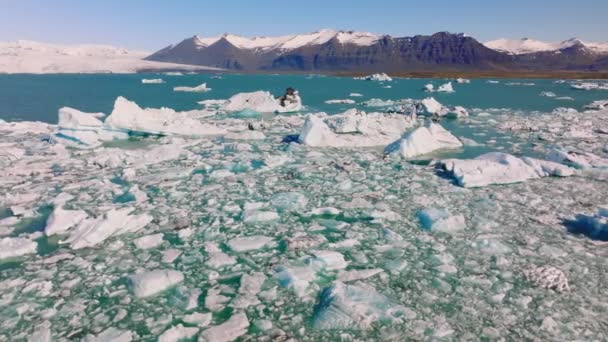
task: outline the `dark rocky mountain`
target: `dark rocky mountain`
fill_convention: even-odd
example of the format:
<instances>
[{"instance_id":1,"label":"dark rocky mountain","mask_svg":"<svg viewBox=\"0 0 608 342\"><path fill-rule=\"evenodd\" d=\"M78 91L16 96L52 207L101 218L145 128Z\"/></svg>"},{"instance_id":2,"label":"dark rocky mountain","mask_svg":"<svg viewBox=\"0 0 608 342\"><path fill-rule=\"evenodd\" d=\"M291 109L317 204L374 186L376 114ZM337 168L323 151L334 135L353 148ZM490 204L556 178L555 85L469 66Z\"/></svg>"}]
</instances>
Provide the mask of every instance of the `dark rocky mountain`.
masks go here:
<instances>
[{"instance_id":1,"label":"dark rocky mountain","mask_svg":"<svg viewBox=\"0 0 608 342\"><path fill-rule=\"evenodd\" d=\"M165 48L145 58L154 61L194 64L248 72L274 72L285 71L314 72L378 72L423 71L430 72L455 71L608 71L608 55L587 48L583 43L576 42L560 50L516 54L490 49L473 38L464 35L441 32L428 36L420 35L412 37L395 38L390 36L376 36L366 33L324 30L311 34L271 38L263 37L250 39L232 35L226 35L215 38L201 38L196 36L185 40L176 45Z\"/></svg>"}]
</instances>

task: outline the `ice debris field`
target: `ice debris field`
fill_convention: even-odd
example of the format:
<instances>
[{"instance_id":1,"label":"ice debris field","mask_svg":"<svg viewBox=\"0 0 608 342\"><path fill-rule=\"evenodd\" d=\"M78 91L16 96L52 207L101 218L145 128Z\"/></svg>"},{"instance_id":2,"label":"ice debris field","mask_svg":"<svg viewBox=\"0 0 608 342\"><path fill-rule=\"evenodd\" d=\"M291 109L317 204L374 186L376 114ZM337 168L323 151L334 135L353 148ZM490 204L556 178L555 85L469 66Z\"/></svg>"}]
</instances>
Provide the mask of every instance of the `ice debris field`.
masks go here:
<instances>
[{"instance_id":1,"label":"ice debris field","mask_svg":"<svg viewBox=\"0 0 608 342\"><path fill-rule=\"evenodd\" d=\"M315 76L163 75L131 76L63 76L59 81L98 84L100 91L73 100L52 90L58 104L47 106L50 117L37 114L36 99L8 108L12 98L27 98L28 87L6 98L0 110L0 229L0 341L180 341L330 341L479 340L604 340L608 334L606 288L608 269L608 95L601 82L529 80L407 80L380 75L351 79ZM56 76L14 76L1 82L57 82ZM107 90L129 82L132 90L116 95ZM143 102L138 99L148 92L156 94ZM227 85L249 82L249 89Z\"/></svg>"}]
</instances>

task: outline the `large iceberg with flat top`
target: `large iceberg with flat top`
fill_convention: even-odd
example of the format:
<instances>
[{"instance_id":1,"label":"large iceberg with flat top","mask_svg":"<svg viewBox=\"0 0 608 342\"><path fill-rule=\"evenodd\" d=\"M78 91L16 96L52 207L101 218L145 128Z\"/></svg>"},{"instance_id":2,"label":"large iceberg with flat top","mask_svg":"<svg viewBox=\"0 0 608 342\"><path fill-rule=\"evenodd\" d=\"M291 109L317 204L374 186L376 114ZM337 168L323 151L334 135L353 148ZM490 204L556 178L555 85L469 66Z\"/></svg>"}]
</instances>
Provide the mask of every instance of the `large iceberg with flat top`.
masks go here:
<instances>
[{"instance_id":1,"label":"large iceberg with flat top","mask_svg":"<svg viewBox=\"0 0 608 342\"><path fill-rule=\"evenodd\" d=\"M360 285L348 285L341 282L334 282L332 285L322 290L319 301L315 309L313 324L314 328L324 330L353 329L359 329L363 330L371 328L374 323L398 324L403 322L405 307L393 301L370 286L364 284Z\"/></svg>"},{"instance_id":2,"label":"large iceberg with flat top","mask_svg":"<svg viewBox=\"0 0 608 342\"><path fill-rule=\"evenodd\" d=\"M59 108L58 117L58 129L53 136L53 139L67 146L84 149L99 147L105 141L109 141L117 139L124 139L128 138L127 133L105 129L104 124L100 119L105 115L102 113L88 113L67 107Z\"/></svg>"},{"instance_id":3,"label":"large iceberg with flat top","mask_svg":"<svg viewBox=\"0 0 608 342\"><path fill-rule=\"evenodd\" d=\"M463 145L459 140L448 131L444 129L441 125L429 122L424 126L418 128L411 132L407 133L400 139L386 148L384 152L391 153L396 153L405 158L411 158L430 153L438 150L447 149L453 149L462 147Z\"/></svg>"},{"instance_id":4,"label":"large iceberg with flat top","mask_svg":"<svg viewBox=\"0 0 608 342\"><path fill-rule=\"evenodd\" d=\"M449 159L440 161L439 164L443 169L451 174L459 185L463 187L480 187L495 184L508 184L522 182L533 179L550 176L566 177L574 174L575 170L567 166L553 162L525 157L521 159L509 154L496 152L492 152L480 156L474 159Z\"/></svg>"},{"instance_id":5,"label":"large iceberg with flat top","mask_svg":"<svg viewBox=\"0 0 608 342\"><path fill-rule=\"evenodd\" d=\"M306 145L320 147L349 147L353 148L360 147L380 146L389 144L399 138L406 130L414 125L415 121L410 117L398 114L368 113L354 109L351 109L341 114L329 116L324 113L308 115L298 137L299 142Z\"/></svg>"},{"instance_id":6,"label":"large iceberg with flat top","mask_svg":"<svg viewBox=\"0 0 608 342\"><path fill-rule=\"evenodd\" d=\"M88 247L93 247L111 237L127 233L137 232L151 222L153 218L149 214L132 215L134 208L124 208L120 209L113 209L107 212L103 217L87 219L83 221L74 229L66 240L61 242L69 244L72 249L80 249Z\"/></svg>"},{"instance_id":7,"label":"large iceberg with flat top","mask_svg":"<svg viewBox=\"0 0 608 342\"><path fill-rule=\"evenodd\" d=\"M297 92L289 96L289 98L284 101L280 98L275 98L270 92L262 91L255 91L257 92L244 93L240 93L233 96L225 103L221 107L222 110L230 112L234 112L246 110L251 110L262 113L280 113L295 112L299 111L303 108L301 99Z\"/></svg>"},{"instance_id":8,"label":"large iceberg with flat top","mask_svg":"<svg viewBox=\"0 0 608 342\"><path fill-rule=\"evenodd\" d=\"M194 115L202 111L177 112L170 108L147 108L143 109L135 103L130 101L123 97L118 97L115 102L113 110L111 114L105 121L105 125L111 129L120 130L127 132L135 132L151 134L168 135L201 136L226 134L225 130L214 125L203 123L193 118Z\"/></svg>"}]
</instances>

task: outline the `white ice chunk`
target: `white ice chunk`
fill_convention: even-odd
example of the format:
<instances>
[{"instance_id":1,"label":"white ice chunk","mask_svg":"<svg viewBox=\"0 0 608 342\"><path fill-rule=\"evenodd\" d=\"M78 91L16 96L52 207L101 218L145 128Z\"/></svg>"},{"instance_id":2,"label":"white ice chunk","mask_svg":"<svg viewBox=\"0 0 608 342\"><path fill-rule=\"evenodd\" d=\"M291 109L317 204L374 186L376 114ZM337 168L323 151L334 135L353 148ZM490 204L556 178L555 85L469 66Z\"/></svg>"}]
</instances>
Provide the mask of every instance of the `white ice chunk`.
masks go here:
<instances>
[{"instance_id":1,"label":"white ice chunk","mask_svg":"<svg viewBox=\"0 0 608 342\"><path fill-rule=\"evenodd\" d=\"M430 114L436 114L441 116L446 114L447 113L447 109L440 103L432 97L430 97L425 99L421 102L422 104L425 108L426 112Z\"/></svg>"},{"instance_id":2,"label":"white ice chunk","mask_svg":"<svg viewBox=\"0 0 608 342\"><path fill-rule=\"evenodd\" d=\"M578 169L601 168L608 168L608 158L604 158L589 152L580 151L572 148L568 148L566 149L554 149L549 152L547 156L547 159L554 162L571 166Z\"/></svg>"},{"instance_id":3,"label":"white ice chunk","mask_svg":"<svg viewBox=\"0 0 608 342\"><path fill-rule=\"evenodd\" d=\"M257 250L261 249L265 247L270 247L275 245L274 239L272 237L257 235L255 236L240 237L232 239L228 242L228 246L235 252L245 252L253 250Z\"/></svg>"},{"instance_id":4,"label":"white ice chunk","mask_svg":"<svg viewBox=\"0 0 608 342\"><path fill-rule=\"evenodd\" d=\"M22 256L28 254L35 254L37 250L37 242L31 240L26 238L16 237L7 237L3 238L0 238L0 259L10 258Z\"/></svg>"},{"instance_id":5,"label":"white ice chunk","mask_svg":"<svg viewBox=\"0 0 608 342\"><path fill-rule=\"evenodd\" d=\"M227 133L224 129L218 127L213 125L200 122L192 117L195 111L185 112L177 112L173 109L167 108L154 109L150 108L142 109L135 103L128 100L123 97L118 97L115 102L113 111L109 117L104 121L106 125L115 129L153 134L179 135L192 136L219 135Z\"/></svg>"},{"instance_id":6,"label":"white ice chunk","mask_svg":"<svg viewBox=\"0 0 608 342\"><path fill-rule=\"evenodd\" d=\"M405 158L411 158L426 154L443 149L453 149L463 147L462 143L453 135L438 124L430 123L425 126L420 127L411 132L405 134L401 139L387 147L385 151L388 153L397 153Z\"/></svg>"},{"instance_id":7,"label":"white ice chunk","mask_svg":"<svg viewBox=\"0 0 608 342\"><path fill-rule=\"evenodd\" d=\"M206 83L203 83L199 85L194 87L182 86L175 87L172 89L176 92L198 92L200 93L207 92L213 89L209 88L208 88Z\"/></svg>"},{"instance_id":8,"label":"white ice chunk","mask_svg":"<svg viewBox=\"0 0 608 342\"><path fill-rule=\"evenodd\" d=\"M245 313L236 313L225 322L219 325L210 328L202 332L199 339L200 341L211 342L228 342L233 341L246 333L249 327L249 322Z\"/></svg>"},{"instance_id":9,"label":"white ice chunk","mask_svg":"<svg viewBox=\"0 0 608 342\"><path fill-rule=\"evenodd\" d=\"M198 327L185 327L180 324L172 327L168 329L164 332L158 337L158 342L176 342L192 338L198 333L199 329Z\"/></svg>"},{"instance_id":10,"label":"white ice chunk","mask_svg":"<svg viewBox=\"0 0 608 342\"><path fill-rule=\"evenodd\" d=\"M79 224L87 218L88 216L86 212L82 210L64 210L61 206L57 206L49 216L46 222L45 230L45 234L48 236L65 233L65 232Z\"/></svg>"},{"instance_id":11,"label":"white ice chunk","mask_svg":"<svg viewBox=\"0 0 608 342\"><path fill-rule=\"evenodd\" d=\"M331 286L322 290L313 321L313 325L316 329L327 330L350 329L367 329L371 328L373 323L378 322L383 322L393 324L403 323L405 307L392 301L369 286L363 286L347 285L341 282L334 282Z\"/></svg>"},{"instance_id":12,"label":"white ice chunk","mask_svg":"<svg viewBox=\"0 0 608 342\"><path fill-rule=\"evenodd\" d=\"M451 173L460 186L467 187L480 187L492 184L508 184L522 182L532 179L549 176L567 176L573 174L572 170L566 168L558 167L556 164L530 158L521 159L505 153L492 152L480 156L474 159L465 160L453 159L449 159L438 162L445 170Z\"/></svg>"},{"instance_id":13,"label":"white ice chunk","mask_svg":"<svg viewBox=\"0 0 608 342\"><path fill-rule=\"evenodd\" d=\"M280 100L276 98L269 92L261 91L246 93L240 93L233 96L221 107L222 110L231 112L242 111L247 109L262 113L272 113L276 112L283 113L300 111L302 108L302 103L300 97L296 94L293 102L286 103L283 107Z\"/></svg>"},{"instance_id":14,"label":"white ice chunk","mask_svg":"<svg viewBox=\"0 0 608 342\"><path fill-rule=\"evenodd\" d=\"M452 215L449 211L435 208L430 208L419 211L417 214L423 228L433 231L439 231L449 233L463 230L466 226L465 219L462 214Z\"/></svg>"},{"instance_id":15,"label":"white ice chunk","mask_svg":"<svg viewBox=\"0 0 608 342\"><path fill-rule=\"evenodd\" d=\"M332 100L328 100L324 102L327 104L353 104L357 103L353 100L349 99L334 99Z\"/></svg>"},{"instance_id":16,"label":"white ice chunk","mask_svg":"<svg viewBox=\"0 0 608 342\"><path fill-rule=\"evenodd\" d=\"M87 342L129 342L133 340L133 332L129 331L120 330L113 327L110 327L94 337L89 335L85 340Z\"/></svg>"},{"instance_id":17,"label":"white ice chunk","mask_svg":"<svg viewBox=\"0 0 608 342\"><path fill-rule=\"evenodd\" d=\"M378 74L373 74L368 76L362 77L355 77L355 79L362 80L372 81L383 82L389 82L393 80L392 78L385 73L376 73Z\"/></svg>"},{"instance_id":18,"label":"white ice chunk","mask_svg":"<svg viewBox=\"0 0 608 342\"><path fill-rule=\"evenodd\" d=\"M324 250L319 251L314 251L312 254L315 256L313 258L309 259L309 263L314 267L324 269L331 271L337 270L344 269L348 266L348 262L344 258L344 257L341 253L334 251Z\"/></svg>"},{"instance_id":19,"label":"white ice chunk","mask_svg":"<svg viewBox=\"0 0 608 342\"><path fill-rule=\"evenodd\" d=\"M112 236L117 236L121 234L128 233L137 232L151 222L153 217L147 214L135 215L130 215L134 208L125 208L121 209L113 209L109 211L101 218L94 218L85 220L78 225L71 233L67 240L60 243L69 243L72 249L79 249L88 247L92 247L102 242Z\"/></svg>"},{"instance_id":20,"label":"white ice chunk","mask_svg":"<svg viewBox=\"0 0 608 342\"><path fill-rule=\"evenodd\" d=\"M152 296L164 291L180 283L185 279L181 272L173 270L155 270L133 275L128 277L130 287L136 297L141 298Z\"/></svg>"},{"instance_id":21,"label":"white ice chunk","mask_svg":"<svg viewBox=\"0 0 608 342\"><path fill-rule=\"evenodd\" d=\"M397 114L367 113L356 110L350 110L338 115L327 116L323 114L312 115L308 115L299 135L299 142L306 145L320 147L346 147L351 148L362 147L379 146L386 145L396 140L409 128L414 124L413 120L406 116Z\"/></svg>"},{"instance_id":22,"label":"white ice chunk","mask_svg":"<svg viewBox=\"0 0 608 342\"><path fill-rule=\"evenodd\" d=\"M282 266L276 269L277 272L275 276L281 286L285 288L292 288L298 297L303 297L307 295L307 290L310 283L316 279L316 271L309 266L286 267Z\"/></svg>"},{"instance_id":23,"label":"white ice chunk","mask_svg":"<svg viewBox=\"0 0 608 342\"><path fill-rule=\"evenodd\" d=\"M162 84L166 82L162 79L158 78L156 79L142 79L141 82L143 84Z\"/></svg>"},{"instance_id":24,"label":"white ice chunk","mask_svg":"<svg viewBox=\"0 0 608 342\"><path fill-rule=\"evenodd\" d=\"M158 247L159 246L163 243L163 233L159 233L157 234L149 235L138 238L133 241L136 247L144 250Z\"/></svg>"},{"instance_id":25,"label":"white ice chunk","mask_svg":"<svg viewBox=\"0 0 608 342\"><path fill-rule=\"evenodd\" d=\"M526 269L523 272L525 276L528 280L537 286L542 288L554 290L558 292L566 292L570 290L568 283L568 280L564 272L557 268L550 266L545 267L540 267L536 268Z\"/></svg>"},{"instance_id":26,"label":"white ice chunk","mask_svg":"<svg viewBox=\"0 0 608 342\"><path fill-rule=\"evenodd\" d=\"M305 208L308 202L306 196L298 192L287 192L285 193L279 193L273 196L271 200L271 204L276 208L281 211L290 211L294 210L297 211L301 210Z\"/></svg>"},{"instance_id":27,"label":"white ice chunk","mask_svg":"<svg viewBox=\"0 0 608 342\"><path fill-rule=\"evenodd\" d=\"M450 93L454 92L453 86L451 82L449 82L440 86L437 90L437 92L443 92Z\"/></svg>"}]
</instances>

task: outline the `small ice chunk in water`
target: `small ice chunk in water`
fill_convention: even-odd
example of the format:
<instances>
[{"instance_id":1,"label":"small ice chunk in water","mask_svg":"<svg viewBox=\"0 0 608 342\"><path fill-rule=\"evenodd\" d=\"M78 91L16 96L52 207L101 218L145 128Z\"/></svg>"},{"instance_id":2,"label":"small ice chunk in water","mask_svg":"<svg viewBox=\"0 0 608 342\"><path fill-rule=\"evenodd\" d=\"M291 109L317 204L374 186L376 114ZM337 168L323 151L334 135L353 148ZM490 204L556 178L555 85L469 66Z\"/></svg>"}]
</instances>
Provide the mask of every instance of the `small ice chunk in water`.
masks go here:
<instances>
[{"instance_id":1,"label":"small ice chunk in water","mask_svg":"<svg viewBox=\"0 0 608 342\"><path fill-rule=\"evenodd\" d=\"M276 208L281 211L301 210L305 208L308 202L308 200L305 195L297 192L288 192L286 193L281 193L274 195L271 201L272 206Z\"/></svg>"},{"instance_id":2,"label":"small ice chunk in water","mask_svg":"<svg viewBox=\"0 0 608 342\"><path fill-rule=\"evenodd\" d=\"M207 92L213 89L209 88L208 88L206 83L203 83L199 85L194 87L182 86L175 87L172 89L176 92L198 92L200 93Z\"/></svg>"},{"instance_id":3,"label":"small ice chunk in water","mask_svg":"<svg viewBox=\"0 0 608 342\"><path fill-rule=\"evenodd\" d=\"M398 324L403 322L402 316L404 315L405 307L392 301L369 286L363 286L347 285L341 282L334 282L332 285L322 290L319 301L315 310L313 325L316 329L327 330L350 329L369 329L376 322L382 322L394 324Z\"/></svg>"},{"instance_id":4,"label":"small ice chunk in water","mask_svg":"<svg viewBox=\"0 0 608 342\"><path fill-rule=\"evenodd\" d=\"M273 221L279 219L279 215L276 212L263 209L264 205L263 203L246 203L242 214L243 222L252 224Z\"/></svg>"},{"instance_id":5,"label":"small ice chunk in water","mask_svg":"<svg viewBox=\"0 0 608 342\"><path fill-rule=\"evenodd\" d=\"M37 251L37 242L31 240L26 238L16 237L7 237L3 238L0 238L0 259L10 258L22 256L28 254L35 254Z\"/></svg>"},{"instance_id":6,"label":"small ice chunk in water","mask_svg":"<svg viewBox=\"0 0 608 342\"><path fill-rule=\"evenodd\" d=\"M423 228L433 231L439 231L448 233L463 230L466 226L463 214L455 215L450 214L449 211L435 208L430 208L419 211L417 214Z\"/></svg>"},{"instance_id":7,"label":"small ice chunk in water","mask_svg":"<svg viewBox=\"0 0 608 342\"><path fill-rule=\"evenodd\" d=\"M162 255L162 262L167 263L172 263L183 253L179 250L175 249L170 249L165 251L164 251Z\"/></svg>"},{"instance_id":8,"label":"small ice chunk in water","mask_svg":"<svg viewBox=\"0 0 608 342\"><path fill-rule=\"evenodd\" d=\"M308 266L303 266L287 267L281 266L276 269L277 272L275 276L281 286L285 288L293 288L298 297L302 297L306 296L309 284L316 279L316 274L315 270Z\"/></svg>"},{"instance_id":9,"label":"small ice chunk in water","mask_svg":"<svg viewBox=\"0 0 608 342\"><path fill-rule=\"evenodd\" d=\"M149 235L138 238L133 241L136 247L140 249L149 249L154 248L160 246L163 242L163 236L165 236L161 233L150 235Z\"/></svg>"},{"instance_id":10,"label":"small ice chunk in water","mask_svg":"<svg viewBox=\"0 0 608 342\"><path fill-rule=\"evenodd\" d=\"M48 321L43 322L43 323L36 327L35 331L28 337L28 342L52 342L51 323Z\"/></svg>"},{"instance_id":11,"label":"small ice chunk in water","mask_svg":"<svg viewBox=\"0 0 608 342\"><path fill-rule=\"evenodd\" d=\"M440 125L431 122L426 125L406 134L398 141L388 146L384 151L388 153L394 153L396 152L404 158L411 158L430 153L438 150L459 148L463 146L461 142L454 136Z\"/></svg>"},{"instance_id":12,"label":"small ice chunk in water","mask_svg":"<svg viewBox=\"0 0 608 342\"><path fill-rule=\"evenodd\" d=\"M344 282L349 282L366 279L383 272L383 269L365 269L361 270L342 271L338 273L337 280Z\"/></svg>"},{"instance_id":13,"label":"small ice chunk in water","mask_svg":"<svg viewBox=\"0 0 608 342\"><path fill-rule=\"evenodd\" d=\"M73 227L79 224L88 217L87 213L82 210L64 210L61 206L57 206L49 216L46 223L45 230L45 235L50 236L57 234L61 234L66 232Z\"/></svg>"},{"instance_id":14,"label":"small ice chunk in water","mask_svg":"<svg viewBox=\"0 0 608 342\"><path fill-rule=\"evenodd\" d=\"M89 336L84 340L87 342L129 342L133 340L133 332L129 331L120 330L112 327L105 330L99 334L95 336Z\"/></svg>"},{"instance_id":15,"label":"small ice chunk in water","mask_svg":"<svg viewBox=\"0 0 608 342\"><path fill-rule=\"evenodd\" d=\"M159 336L158 342L176 342L194 337L198 332L200 328L194 327L185 327L180 324L172 327L168 329Z\"/></svg>"},{"instance_id":16,"label":"small ice chunk in water","mask_svg":"<svg viewBox=\"0 0 608 342\"><path fill-rule=\"evenodd\" d=\"M212 319L212 314L210 313L197 313L199 312L184 316L182 320L187 323L191 324L195 324L199 326L200 327L205 327L209 325L211 323Z\"/></svg>"},{"instance_id":17,"label":"small ice chunk in water","mask_svg":"<svg viewBox=\"0 0 608 342\"><path fill-rule=\"evenodd\" d=\"M149 297L164 291L176 285L184 280L184 276L181 272L173 270L156 270L128 276L129 283L132 290L136 297L141 298Z\"/></svg>"},{"instance_id":18,"label":"small ice chunk in water","mask_svg":"<svg viewBox=\"0 0 608 342\"><path fill-rule=\"evenodd\" d=\"M344 257L341 253L334 251L325 250L323 251L314 251L312 254L315 256L313 258L309 259L309 263L314 267L324 268L331 271L336 270L344 269L348 266L348 262L344 258Z\"/></svg>"},{"instance_id":19,"label":"small ice chunk in water","mask_svg":"<svg viewBox=\"0 0 608 342\"><path fill-rule=\"evenodd\" d=\"M261 249L265 247L269 247L274 245L274 239L271 237L257 235L255 236L240 237L232 239L228 242L228 246L235 252L245 252L253 250L257 250Z\"/></svg>"},{"instance_id":20,"label":"small ice chunk in water","mask_svg":"<svg viewBox=\"0 0 608 342\"><path fill-rule=\"evenodd\" d=\"M202 332L198 341L213 342L230 342L245 334L249 326L249 321L245 313L237 313L232 316L225 322L219 325L210 328Z\"/></svg>"},{"instance_id":21,"label":"small ice chunk in water","mask_svg":"<svg viewBox=\"0 0 608 342\"><path fill-rule=\"evenodd\" d=\"M565 292L570 290L567 278L563 271L557 268L550 266L542 267L527 269L523 271L525 277L531 282L537 286L542 288L554 290L558 292Z\"/></svg>"}]
</instances>

